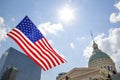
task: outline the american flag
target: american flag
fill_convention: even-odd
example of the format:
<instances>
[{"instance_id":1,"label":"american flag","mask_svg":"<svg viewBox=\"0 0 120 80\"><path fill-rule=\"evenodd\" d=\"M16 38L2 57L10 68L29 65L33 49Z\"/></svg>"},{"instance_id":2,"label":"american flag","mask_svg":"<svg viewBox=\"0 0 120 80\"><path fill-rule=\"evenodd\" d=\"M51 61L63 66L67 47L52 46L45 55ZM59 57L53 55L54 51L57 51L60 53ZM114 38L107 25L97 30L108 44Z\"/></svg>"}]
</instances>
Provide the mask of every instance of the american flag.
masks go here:
<instances>
[{"instance_id":1,"label":"american flag","mask_svg":"<svg viewBox=\"0 0 120 80\"><path fill-rule=\"evenodd\" d=\"M43 35L37 28L34 23L30 20L28 16L25 16L25 18L11 31L7 34L10 37L16 42L25 53L28 57L29 57L35 62L44 70L45 70L45 71L50 69L56 66L61 64L62 63L63 63L67 61L59 55L52 47L48 42L46 38Z\"/></svg>"}]
</instances>

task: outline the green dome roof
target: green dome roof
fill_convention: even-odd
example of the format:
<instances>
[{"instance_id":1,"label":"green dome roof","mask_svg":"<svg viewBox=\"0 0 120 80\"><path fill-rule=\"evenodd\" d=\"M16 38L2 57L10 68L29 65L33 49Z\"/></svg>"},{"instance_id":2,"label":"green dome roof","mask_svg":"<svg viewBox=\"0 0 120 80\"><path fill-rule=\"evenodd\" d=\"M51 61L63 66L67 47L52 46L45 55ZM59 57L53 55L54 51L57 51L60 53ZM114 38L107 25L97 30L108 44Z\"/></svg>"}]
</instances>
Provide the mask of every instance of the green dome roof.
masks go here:
<instances>
[{"instance_id":1,"label":"green dome roof","mask_svg":"<svg viewBox=\"0 0 120 80\"><path fill-rule=\"evenodd\" d=\"M103 58L112 59L109 57L110 56L105 53L101 51L100 51L98 52L97 52L90 57L89 62L89 63L95 60Z\"/></svg>"}]
</instances>

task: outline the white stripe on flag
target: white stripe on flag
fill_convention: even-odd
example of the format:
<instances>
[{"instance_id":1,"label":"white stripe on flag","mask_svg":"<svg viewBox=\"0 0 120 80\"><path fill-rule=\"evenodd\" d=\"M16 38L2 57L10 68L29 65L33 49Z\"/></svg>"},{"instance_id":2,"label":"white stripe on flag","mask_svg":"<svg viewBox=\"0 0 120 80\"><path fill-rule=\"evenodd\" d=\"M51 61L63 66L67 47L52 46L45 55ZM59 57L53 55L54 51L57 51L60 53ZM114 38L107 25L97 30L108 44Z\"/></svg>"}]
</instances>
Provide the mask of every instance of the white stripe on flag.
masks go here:
<instances>
[{"instance_id":1,"label":"white stripe on flag","mask_svg":"<svg viewBox=\"0 0 120 80\"><path fill-rule=\"evenodd\" d=\"M19 39L19 38L14 35L15 34L9 33L8 36L9 36L16 41L16 42L22 49L22 50L26 52L29 57L31 56L36 62L37 60L37 64L38 62L40 66L45 70L48 70L46 68L41 61L40 61L32 54L31 53L28 49ZM23 48L24 48L24 49L23 50Z\"/></svg>"},{"instance_id":2,"label":"white stripe on flag","mask_svg":"<svg viewBox=\"0 0 120 80\"><path fill-rule=\"evenodd\" d=\"M32 43L29 43L30 41L28 43L25 41L25 39L23 39L23 37L20 36L19 34L13 31L10 31L12 32L18 36L18 40L21 39L22 42L22 45L24 45L25 46L26 45L27 48L33 52L29 53L30 55L33 55L34 52L34 56L37 56L39 58L39 60L42 60L42 62L45 62L41 64L44 64L44 66L47 66L46 68L49 69L50 67L48 65L47 62L34 50L33 47L31 47L31 45L28 45ZM21 34L22 34L22 33ZM25 37L24 38L25 38Z\"/></svg>"}]
</instances>

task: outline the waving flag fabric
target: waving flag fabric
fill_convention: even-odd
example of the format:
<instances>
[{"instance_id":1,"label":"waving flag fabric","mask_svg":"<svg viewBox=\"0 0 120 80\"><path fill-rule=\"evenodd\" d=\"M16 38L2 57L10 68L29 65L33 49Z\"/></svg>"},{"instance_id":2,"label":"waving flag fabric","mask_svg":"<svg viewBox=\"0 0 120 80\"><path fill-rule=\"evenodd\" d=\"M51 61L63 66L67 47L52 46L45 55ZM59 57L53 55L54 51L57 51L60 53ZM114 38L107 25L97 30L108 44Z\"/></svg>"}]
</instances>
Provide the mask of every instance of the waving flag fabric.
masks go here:
<instances>
[{"instance_id":1,"label":"waving flag fabric","mask_svg":"<svg viewBox=\"0 0 120 80\"><path fill-rule=\"evenodd\" d=\"M28 56L35 62L44 70L45 70L45 71L54 67L61 64L62 63L66 62L66 60L61 57L52 47L48 42L41 32L40 32L34 24L28 17L29 16L25 16L25 18L11 31L7 34L10 37L16 42L25 53Z\"/></svg>"}]
</instances>

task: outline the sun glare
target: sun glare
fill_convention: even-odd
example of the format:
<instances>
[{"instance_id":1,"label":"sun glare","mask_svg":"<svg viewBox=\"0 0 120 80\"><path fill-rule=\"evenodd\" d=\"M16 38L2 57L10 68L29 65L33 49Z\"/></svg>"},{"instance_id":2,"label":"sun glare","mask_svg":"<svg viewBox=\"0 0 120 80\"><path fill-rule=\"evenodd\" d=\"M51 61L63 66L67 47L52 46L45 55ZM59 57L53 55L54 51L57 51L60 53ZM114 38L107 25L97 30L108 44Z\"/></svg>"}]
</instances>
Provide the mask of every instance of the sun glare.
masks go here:
<instances>
[{"instance_id":1,"label":"sun glare","mask_svg":"<svg viewBox=\"0 0 120 80\"><path fill-rule=\"evenodd\" d=\"M71 9L71 7L67 5L68 6L66 6L63 8L59 10L59 16L60 20L67 22L68 22L74 19L74 11L72 7Z\"/></svg>"}]
</instances>

